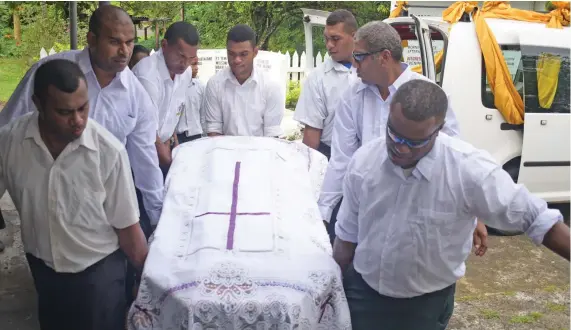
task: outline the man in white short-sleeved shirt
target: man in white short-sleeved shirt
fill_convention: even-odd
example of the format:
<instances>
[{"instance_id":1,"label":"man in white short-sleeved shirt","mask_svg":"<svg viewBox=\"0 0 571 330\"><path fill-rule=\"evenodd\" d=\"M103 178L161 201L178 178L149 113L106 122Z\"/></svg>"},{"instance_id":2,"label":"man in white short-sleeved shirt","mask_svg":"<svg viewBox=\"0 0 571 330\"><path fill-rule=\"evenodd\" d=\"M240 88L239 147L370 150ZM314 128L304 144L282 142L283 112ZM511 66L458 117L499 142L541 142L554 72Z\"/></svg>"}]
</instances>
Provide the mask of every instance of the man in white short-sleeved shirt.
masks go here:
<instances>
[{"instance_id":1,"label":"man in white short-sleeved shirt","mask_svg":"<svg viewBox=\"0 0 571 330\"><path fill-rule=\"evenodd\" d=\"M448 106L448 98L440 87L430 81L416 79L404 83L393 96L383 136L373 139L355 152L348 166L343 185L343 201L339 212L334 247L334 257L344 271L344 287L351 314L353 330L369 330L372 324L379 324L386 330L420 329L427 330L445 330L453 312L456 281L463 277L466 269L465 262L471 251L475 217L480 218L494 227L506 230L523 230L537 245L543 244L569 261L570 250L569 228L563 222L563 217L558 210L548 209L546 202L530 193L524 186L515 184L507 172L486 152L478 149L461 140L442 133Z\"/></svg>"},{"instance_id":2,"label":"man in white short-sleeved shirt","mask_svg":"<svg viewBox=\"0 0 571 330\"><path fill-rule=\"evenodd\" d=\"M139 214L130 165L124 145L107 130L87 117L90 110L87 80L77 63L63 59L52 59L39 66L36 71L33 88L34 110L0 128L0 195L8 191L20 216L22 240L38 296L40 329L57 330L77 329L96 330L102 329L117 330L123 329L127 305L125 299L125 253L135 267L142 269L147 253L147 243L139 222Z\"/></svg>"},{"instance_id":3,"label":"man in white short-sleeved shirt","mask_svg":"<svg viewBox=\"0 0 571 330\"><path fill-rule=\"evenodd\" d=\"M87 38L89 46L83 50L73 50L52 55L40 60L30 68L0 113L0 127L25 114L36 109L32 101L33 87L33 78L38 66L46 61L58 58L68 59L78 64L87 78L90 103L89 116L112 133L120 141L125 144L134 176L135 185L141 193L142 201L139 205L145 232L149 236L152 226L158 223L162 209L164 190L164 181L159 164L155 145L157 124L155 114L156 110L148 94L138 80L127 67L134 44L134 26L130 17L123 9L112 5L106 5L98 8L91 16Z\"/></svg>"},{"instance_id":4,"label":"man in white short-sleeved shirt","mask_svg":"<svg viewBox=\"0 0 571 330\"><path fill-rule=\"evenodd\" d=\"M198 58L191 64L192 74L192 79L188 88L187 99L187 106L181 115L176 129L178 142L181 143L189 142L202 137L204 132L206 131L205 124L203 100L205 85L197 78L198 70Z\"/></svg>"},{"instance_id":5,"label":"man in white short-sleeved shirt","mask_svg":"<svg viewBox=\"0 0 571 330\"><path fill-rule=\"evenodd\" d=\"M189 106L189 88L192 84L191 63L196 60L199 40L198 32L192 24L182 21L171 24L166 31L161 44L161 49L152 55L143 59L133 68L133 72L148 93L158 111L157 116L158 127L157 132L157 149L160 163L163 169L167 169L172 161L171 146L171 138L176 137L175 130L181 116Z\"/></svg>"},{"instance_id":6,"label":"man in white short-sleeved shirt","mask_svg":"<svg viewBox=\"0 0 571 330\"><path fill-rule=\"evenodd\" d=\"M282 133L281 124L285 108L285 99L278 84L267 74L254 68L254 59L258 52L256 44L256 34L249 26L241 24L230 29L227 38L227 54L229 67L221 70L208 81L205 92L205 118L208 136L226 135L279 137Z\"/></svg>"},{"instance_id":7,"label":"man in white short-sleeved shirt","mask_svg":"<svg viewBox=\"0 0 571 330\"><path fill-rule=\"evenodd\" d=\"M357 28L357 22L352 13L347 10L340 9L334 11L327 17L324 32L325 43L330 57L312 71L303 84L293 118L304 125L303 136L303 143L310 147L319 151L329 159L331 154L331 145L335 113L340 99L352 80L358 79L355 71L352 67L352 53L354 46L353 38Z\"/></svg>"}]
</instances>

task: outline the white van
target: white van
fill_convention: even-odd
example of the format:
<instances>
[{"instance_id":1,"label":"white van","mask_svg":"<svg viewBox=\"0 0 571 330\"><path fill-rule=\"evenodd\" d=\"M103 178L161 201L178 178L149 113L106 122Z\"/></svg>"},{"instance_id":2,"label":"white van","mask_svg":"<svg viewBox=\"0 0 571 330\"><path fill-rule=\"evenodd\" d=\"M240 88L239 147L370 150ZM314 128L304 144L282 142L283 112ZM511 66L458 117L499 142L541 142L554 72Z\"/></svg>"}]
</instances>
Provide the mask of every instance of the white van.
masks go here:
<instances>
[{"instance_id":1,"label":"white van","mask_svg":"<svg viewBox=\"0 0 571 330\"><path fill-rule=\"evenodd\" d=\"M424 75L436 81L451 97L452 105L460 124L462 138L477 147L488 151L518 183L524 184L531 192L551 203L568 203L570 199L570 71L569 61L571 41L571 31L569 27L561 29L546 28L546 24L497 19L486 19L507 61L513 81L525 104L525 123L521 125L509 125L495 107L491 91L487 81L483 59L474 25L467 15L458 23L450 24L437 17L418 17L413 15L384 20L397 30L403 39L405 60L411 65L421 64ZM541 52L561 56L558 86L553 103L549 109L541 108L538 101L536 61ZM305 24L322 25L323 17L312 16L318 11L304 11ZM443 49L443 57L439 72L435 67L434 53ZM322 16L329 13L318 13Z\"/></svg>"}]
</instances>

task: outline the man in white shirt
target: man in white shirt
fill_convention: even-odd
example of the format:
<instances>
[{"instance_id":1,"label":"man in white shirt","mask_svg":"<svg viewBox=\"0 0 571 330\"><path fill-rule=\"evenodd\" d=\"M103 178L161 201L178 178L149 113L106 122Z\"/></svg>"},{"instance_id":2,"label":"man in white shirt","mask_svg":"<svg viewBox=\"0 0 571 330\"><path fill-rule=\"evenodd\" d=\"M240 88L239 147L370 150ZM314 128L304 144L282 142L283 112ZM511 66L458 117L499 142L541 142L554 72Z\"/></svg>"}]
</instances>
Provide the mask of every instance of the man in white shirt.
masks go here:
<instances>
[{"instance_id":1,"label":"man in white shirt","mask_svg":"<svg viewBox=\"0 0 571 330\"><path fill-rule=\"evenodd\" d=\"M241 24L232 28L227 35L227 54L229 66L219 72L208 81L205 92L205 117L207 132L209 136L225 135L278 137L282 134L281 123L285 109L285 99L278 84L267 74L254 68L254 59L259 51L256 45L256 34L249 26Z\"/></svg>"},{"instance_id":2,"label":"man in white shirt","mask_svg":"<svg viewBox=\"0 0 571 330\"><path fill-rule=\"evenodd\" d=\"M357 149L369 141L384 134L389 111L389 106L393 96L400 86L410 80L418 79L430 81L424 76L413 72L405 63L401 63L402 53L402 43L397 31L389 25L380 21L373 21L365 25L358 30L355 37L354 62L360 80L352 81L341 100L336 113L332 143L332 156L327 170L318 204L331 238L334 237L336 216L342 196L342 182L348 162ZM443 131L449 135L454 136L459 134L458 123L451 107L447 112ZM476 246L476 254L481 255L485 250L485 241L487 234L485 226L480 223L475 233L484 239L484 247Z\"/></svg>"},{"instance_id":3,"label":"man in white shirt","mask_svg":"<svg viewBox=\"0 0 571 330\"><path fill-rule=\"evenodd\" d=\"M156 110L148 94L138 80L127 67L134 45L134 26L128 14L121 8L110 5L104 5L95 10L90 19L87 37L88 49L63 52L49 56L39 61L30 68L0 113L0 127L25 114L36 110L32 100L34 75L39 65L50 60L60 58L67 59L77 63L87 78L90 104L90 117L108 130L126 146L127 151L134 175L135 184L142 196L143 205L139 205L143 228L148 236L151 231L151 226L156 226L162 210L164 182L158 162L157 151L155 147L157 124L155 114Z\"/></svg>"},{"instance_id":4,"label":"man in white shirt","mask_svg":"<svg viewBox=\"0 0 571 330\"><path fill-rule=\"evenodd\" d=\"M171 138L176 137L175 130L181 115L187 106L187 97L192 79L190 65L197 57L199 38L198 32L192 24L182 21L170 24L161 43L161 49L152 55L143 59L133 68L133 72L150 96L157 110L158 127L157 132L157 150L160 164L165 175L172 161L171 146Z\"/></svg>"},{"instance_id":5,"label":"man in white shirt","mask_svg":"<svg viewBox=\"0 0 571 330\"><path fill-rule=\"evenodd\" d=\"M334 247L334 257L344 271L344 286L351 313L353 330L370 329L370 324L378 324L383 330L445 330L453 311L455 284L465 273L465 262L471 250L475 216L481 218L494 227L506 230L523 230L537 245L542 244L568 260L570 252L569 228L563 223L563 217L558 210L548 209L546 202L529 193L524 186L515 184L510 177L487 152L477 149L461 140L442 133L448 106L447 96L439 86L424 80L413 80L403 84L393 96L384 137L375 138L357 151L349 163L343 185L343 201L339 212Z\"/></svg>"},{"instance_id":6,"label":"man in white shirt","mask_svg":"<svg viewBox=\"0 0 571 330\"><path fill-rule=\"evenodd\" d=\"M37 110L26 114L0 129L0 196L7 190L12 198L20 216L22 240L38 296L39 319L41 330L102 330L123 330L127 307L124 294L125 286L125 254L137 269L142 269L147 253L147 242L138 221L139 214L129 161L123 144L95 121L88 120L89 106L87 79L78 65L68 60L54 59L44 63L36 70L33 88L33 101Z\"/></svg>"},{"instance_id":7,"label":"man in white shirt","mask_svg":"<svg viewBox=\"0 0 571 330\"><path fill-rule=\"evenodd\" d=\"M198 58L191 64L192 74L192 79L188 88L187 97L187 104L180 118L176 129L178 142L183 143L195 140L202 137L205 128L204 109L203 105L204 87L201 81L197 79L198 69Z\"/></svg>"},{"instance_id":8,"label":"man in white shirt","mask_svg":"<svg viewBox=\"0 0 571 330\"><path fill-rule=\"evenodd\" d=\"M325 45L330 56L320 65L313 70L303 84L293 118L304 125L303 136L303 143L310 147L319 151L329 159L331 154L331 148L335 111L338 106L339 100L351 80L357 79L356 74L352 68L352 54L354 46L354 35L357 29L357 22L352 13L347 10L340 9L334 11L327 17L324 31Z\"/></svg>"}]
</instances>

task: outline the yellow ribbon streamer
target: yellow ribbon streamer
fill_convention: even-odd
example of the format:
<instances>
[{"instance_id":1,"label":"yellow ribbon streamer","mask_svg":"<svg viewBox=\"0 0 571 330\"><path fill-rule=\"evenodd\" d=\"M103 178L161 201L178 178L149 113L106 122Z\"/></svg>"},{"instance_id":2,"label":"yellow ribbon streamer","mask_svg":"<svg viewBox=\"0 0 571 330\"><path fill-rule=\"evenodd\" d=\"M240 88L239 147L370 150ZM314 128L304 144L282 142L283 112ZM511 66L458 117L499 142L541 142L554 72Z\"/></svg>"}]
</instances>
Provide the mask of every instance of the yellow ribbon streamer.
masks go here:
<instances>
[{"instance_id":1,"label":"yellow ribbon streamer","mask_svg":"<svg viewBox=\"0 0 571 330\"><path fill-rule=\"evenodd\" d=\"M396 2L396 6L391 12L389 18L393 18L401 16L402 10L408 10L408 2L406 1L398 1Z\"/></svg>"},{"instance_id":2,"label":"yellow ribbon streamer","mask_svg":"<svg viewBox=\"0 0 571 330\"><path fill-rule=\"evenodd\" d=\"M542 53L537 60L536 69L537 74L538 96L539 105L544 109L550 109L553 103L557 91L559 75L561 64L561 59L559 56L546 53Z\"/></svg>"}]
</instances>

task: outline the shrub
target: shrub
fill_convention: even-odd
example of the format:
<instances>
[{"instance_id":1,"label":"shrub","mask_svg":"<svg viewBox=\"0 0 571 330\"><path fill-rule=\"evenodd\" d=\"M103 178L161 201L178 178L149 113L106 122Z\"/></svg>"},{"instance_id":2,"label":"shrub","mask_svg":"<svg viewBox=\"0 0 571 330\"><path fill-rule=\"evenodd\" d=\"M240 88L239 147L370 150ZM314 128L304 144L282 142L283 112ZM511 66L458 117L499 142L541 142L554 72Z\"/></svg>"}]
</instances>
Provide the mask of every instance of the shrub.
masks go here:
<instances>
[{"instance_id":1,"label":"shrub","mask_svg":"<svg viewBox=\"0 0 571 330\"><path fill-rule=\"evenodd\" d=\"M287 92L286 97L286 108L291 109L295 109L297 103L300 95L301 90L301 86L299 81L290 81L288 84Z\"/></svg>"}]
</instances>

